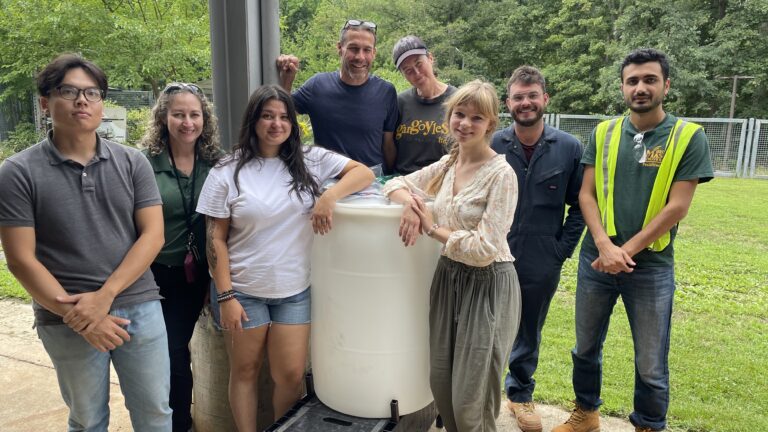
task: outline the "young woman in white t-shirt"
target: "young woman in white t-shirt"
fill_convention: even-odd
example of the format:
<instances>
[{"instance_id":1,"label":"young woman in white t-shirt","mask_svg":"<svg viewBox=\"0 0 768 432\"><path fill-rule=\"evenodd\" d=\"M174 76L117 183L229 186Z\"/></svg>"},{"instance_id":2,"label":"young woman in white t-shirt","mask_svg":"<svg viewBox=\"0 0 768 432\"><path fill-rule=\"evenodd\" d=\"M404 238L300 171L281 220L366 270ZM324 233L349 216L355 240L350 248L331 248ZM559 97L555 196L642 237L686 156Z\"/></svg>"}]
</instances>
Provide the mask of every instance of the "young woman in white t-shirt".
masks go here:
<instances>
[{"instance_id":1,"label":"young woman in white t-shirt","mask_svg":"<svg viewBox=\"0 0 768 432\"><path fill-rule=\"evenodd\" d=\"M282 416L300 397L307 356L310 321L309 270L313 233L326 234L332 227L332 215L336 200L370 185L375 177L369 168L346 157L318 147L305 147L301 144L299 126L291 96L278 86L267 85L259 88L252 94L245 112L238 141L231 155L211 170L200 194L197 211L207 216L207 255L215 286L211 294L211 305L217 325L227 333L226 342L230 363L229 399L238 431L256 431L257 381L266 348L274 383L273 405L275 418ZM319 186L329 178L338 178L339 182L321 194Z\"/></svg>"}]
</instances>

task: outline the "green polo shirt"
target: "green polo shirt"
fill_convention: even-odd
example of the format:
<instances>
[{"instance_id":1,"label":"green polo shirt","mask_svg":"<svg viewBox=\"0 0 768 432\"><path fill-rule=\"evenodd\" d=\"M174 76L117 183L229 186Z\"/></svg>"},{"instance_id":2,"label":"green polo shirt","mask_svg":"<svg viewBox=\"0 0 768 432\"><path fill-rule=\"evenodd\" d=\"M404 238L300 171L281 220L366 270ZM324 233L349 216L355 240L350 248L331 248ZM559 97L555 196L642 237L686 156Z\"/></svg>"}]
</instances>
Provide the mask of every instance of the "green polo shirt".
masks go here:
<instances>
[{"instance_id":1,"label":"green polo shirt","mask_svg":"<svg viewBox=\"0 0 768 432\"><path fill-rule=\"evenodd\" d=\"M163 212L165 227L165 244L156 258L155 263L171 266L182 266L187 252L187 228L185 218L184 206L176 178L166 150L156 156L149 156L148 151L143 151L152 166L163 203ZM196 173L195 180L194 201L192 208L187 210L192 212L192 225L201 259L205 261L205 221L203 216L195 212L196 207L200 192L211 167L209 162L199 158L195 166ZM192 175L188 176L176 170L187 205L189 207L189 198L192 191Z\"/></svg>"},{"instance_id":2,"label":"green polo shirt","mask_svg":"<svg viewBox=\"0 0 768 432\"><path fill-rule=\"evenodd\" d=\"M636 161L633 154L633 137L639 132L631 123L628 118L623 121L614 184L614 212L617 235L612 241L617 245L622 245L642 229L655 178L666 151L667 140L677 120L675 116L667 114L663 121L652 130L645 132L643 141L647 150L645 163L641 164ZM702 128L694 134L674 175L673 181L680 181L697 179L699 183L707 182L714 177L707 137ZM676 226L672 228L670 244L663 251L655 252L645 249L641 251L633 258L639 267L647 267L670 266L674 264L674 254L673 243L677 230ZM581 161L585 165L595 166L596 145L594 129ZM582 244L582 248L597 256L598 252L591 235L586 235Z\"/></svg>"}]
</instances>

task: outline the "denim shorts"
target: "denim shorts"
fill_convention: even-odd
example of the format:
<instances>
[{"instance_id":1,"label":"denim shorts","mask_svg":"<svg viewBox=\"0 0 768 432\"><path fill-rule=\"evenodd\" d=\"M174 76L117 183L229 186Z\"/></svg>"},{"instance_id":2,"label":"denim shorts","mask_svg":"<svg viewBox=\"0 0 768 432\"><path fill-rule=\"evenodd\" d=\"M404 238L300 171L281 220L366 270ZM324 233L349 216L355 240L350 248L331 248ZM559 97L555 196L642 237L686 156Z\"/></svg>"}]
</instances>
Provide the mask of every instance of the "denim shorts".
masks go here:
<instances>
[{"instance_id":1,"label":"denim shorts","mask_svg":"<svg viewBox=\"0 0 768 432\"><path fill-rule=\"evenodd\" d=\"M235 291L235 299L240 303L249 319L248 321L242 321L242 327L246 329L255 328L269 323L286 324L309 324L311 307L310 288L295 295L283 298L267 298L251 296ZM216 297L217 293L212 280L211 285L211 308L216 328L222 330L220 323L220 309Z\"/></svg>"}]
</instances>

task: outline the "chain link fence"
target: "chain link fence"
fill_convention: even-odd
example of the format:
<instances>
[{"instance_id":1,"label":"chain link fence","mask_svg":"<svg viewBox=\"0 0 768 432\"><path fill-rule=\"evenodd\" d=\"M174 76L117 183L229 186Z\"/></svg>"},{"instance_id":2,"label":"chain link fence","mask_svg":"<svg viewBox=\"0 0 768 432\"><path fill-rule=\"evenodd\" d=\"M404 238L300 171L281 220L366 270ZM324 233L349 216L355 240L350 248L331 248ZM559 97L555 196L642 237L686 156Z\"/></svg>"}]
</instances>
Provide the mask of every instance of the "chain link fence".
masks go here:
<instances>
[{"instance_id":1,"label":"chain link fence","mask_svg":"<svg viewBox=\"0 0 768 432\"><path fill-rule=\"evenodd\" d=\"M745 162L742 173L744 177L761 178L768 179L768 120L762 120L750 119L751 126L750 133L752 139L750 146L747 146L744 157Z\"/></svg>"},{"instance_id":2,"label":"chain link fence","mask_svg":"<svg viewBox=\"0 0 768 432\"><path fill-rule=\"evenodd\" d=\"M685 118L685 120L694 122L702 125L706 133L709 143L711 156L713 167L717 176L738 176L740 162L739 161L744 155L743 154L746 147L746 140L748 120L746 119L710 118Z\"/></svg>"},{"instance_id":3,"label":"chain link fence","mask_svg":"<svg viewBox=\"0 0 768 432\"><path fill-rule=\"evenodd\" d=\"M152 107L155 101L154 94L150 91L126 90L109 89L107 98L115 102L120 106L127 109L133 109L145 107Z\"/></svg>"}]
</instances>

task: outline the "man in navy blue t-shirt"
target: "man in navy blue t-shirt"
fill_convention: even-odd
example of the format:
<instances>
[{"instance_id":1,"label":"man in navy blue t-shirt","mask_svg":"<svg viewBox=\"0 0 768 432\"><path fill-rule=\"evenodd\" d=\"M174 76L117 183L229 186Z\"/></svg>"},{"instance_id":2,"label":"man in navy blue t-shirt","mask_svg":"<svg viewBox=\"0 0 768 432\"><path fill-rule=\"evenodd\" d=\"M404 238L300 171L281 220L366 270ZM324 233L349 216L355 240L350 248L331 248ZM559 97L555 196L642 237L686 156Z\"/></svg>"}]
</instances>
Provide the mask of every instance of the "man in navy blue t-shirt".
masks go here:
<instances>
[{"instance_id":1,"label":"man in navy blue t-shirt","mask_svg":"<svg viewBox=\"0 0 768 432\"><path fill-rule=\"evenodd\" d=\"M337 46L342 65L339 71L315 74L292 94L298 113L308 114L313 128L315 143L348 156L369 166L381 165L389 170L393 167L395 159L395 148L393 136L397 120L397 96L395 87L390 83L369 73L376 54L376 25L372 22L357 20L348 20L342 28ZM299 67L299 59L291 55L281 55L277 60L281 84L289 92Z\"/></svg>"}]
</instances>

